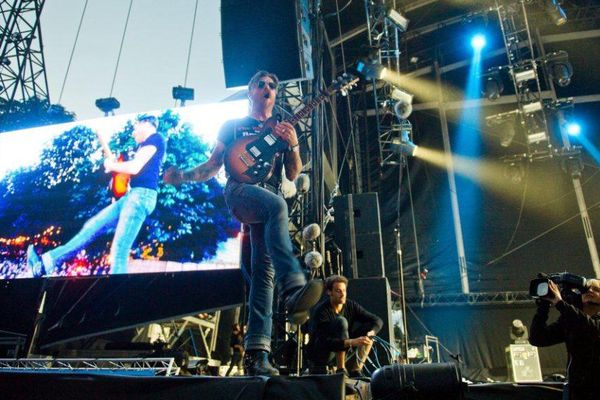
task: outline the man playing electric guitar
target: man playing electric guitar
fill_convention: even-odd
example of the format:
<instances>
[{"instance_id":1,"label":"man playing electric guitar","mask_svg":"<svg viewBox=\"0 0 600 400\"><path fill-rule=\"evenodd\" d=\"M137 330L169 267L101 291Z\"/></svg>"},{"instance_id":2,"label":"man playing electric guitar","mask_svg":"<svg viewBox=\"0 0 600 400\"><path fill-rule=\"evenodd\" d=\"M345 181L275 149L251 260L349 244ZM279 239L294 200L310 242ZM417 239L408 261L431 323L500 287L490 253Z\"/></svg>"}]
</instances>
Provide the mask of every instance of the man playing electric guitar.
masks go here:
<instances>
[{"instance_id":1,"label":"man playing electric guitar","mask_svg":"<svg viewBox=\"0 0 600 400\"><path fill-rule=\"evenodd\" d=\"M195 168L185 172L173 168L166 171L164 178L165 183L179 184L185 181L205 181L215 176L223 165L230 149L235 148L236 142L250 135L258 135L268 126L272 131L271 139L285 142L282 151L277 154L274 162L266 160L273 168L266 182L241 182L233 178L230 165L226 163L226 171L229 177L224 193L230 213L241 222L250 226L251 238L252 276L249 300L249 319L245 343L244 368L248 375L278 375L278 371L269 363L268 356L271 350L272 306L275 277L278 287L278 292L286 307L290 321L297 322L306 318L308 310L318 302L323 289L322 282L314 280L307 282L299 263L294 255L288 229L288 206L278 192L284 164L287 178L294 181L302 168L297 135L293 125L287 122L277 123L271 118L278 87L278 78L272 73L260 71L251 78L248 87L251 110L248 117L226 122L221 129L216 145L209 159Z\"/></svg>"},{"instance_id":2,"label":"man playing electric guitar","mask_svg":"<svg viewBox=\"0 0 600 400\"><path fill-rule=\"evenodd\" d=\"M138 145L134 158L124 162L119 162L105 153L104 165L106 172L113 172L126 174L131 176L130 185L131 189L121 198L107 206L86 222L80 231L70 240L65 244L38 256L32 244L27 248L27 264L34 276L53 275L62 263L73 256L98 236L110 230L115 230L110 252L111 274L126 273L129 254L134 241L140 230L147 216L152 213L156 205L159 176L166 149L165 141L161 135L157 133L158 119L150 115L144 115L139 117L134 126L133 135L134 139Z\"/></svg>"}]
</instances>

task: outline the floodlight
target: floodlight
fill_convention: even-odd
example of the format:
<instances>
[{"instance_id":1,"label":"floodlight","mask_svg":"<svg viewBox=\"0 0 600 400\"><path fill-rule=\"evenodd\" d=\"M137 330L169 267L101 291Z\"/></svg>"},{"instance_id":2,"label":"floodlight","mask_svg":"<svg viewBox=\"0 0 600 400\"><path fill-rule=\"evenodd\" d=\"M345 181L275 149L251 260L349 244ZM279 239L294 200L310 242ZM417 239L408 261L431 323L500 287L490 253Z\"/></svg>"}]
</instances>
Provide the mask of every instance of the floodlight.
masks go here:
<instances>
[{"instance_id":1,"label":"floodlight","mask_svg":"<svg viewBox=\"0 0 600 400\"><path fill-rule=\"evenodd\" d=\"M566 124L566 130L569 135L574 136L578 136L581 132L581 127L578 123L574 122L573 122Z\"/></svg>"},{"instance_id":2,"label":"floodlight","mask_svg":"<svg viewBox=\"0 0 600 400\"><path fill-rule=\"evenodd\" d=\"M113 97L108 97L110 98L101 98L96 100L95 103L96 107L98 108L105 113L105 117L106 116L110 114L114 115L114 110L120 108L120 104L118 100L117 99Z\"/></svg>"},{"instance_id":3,"label":"floodlight","mask_svg":"<svg viewBox=\"0 0 600 400\"><path fill-rule=\"evenodd\" d=\"M194 89L192 88L183 87L179 85L172 88L172 95L173 99L181 101L181 104L184 105L187 100L194 100Z\"/></svg>"},{"instance_id":4,"label":"floodlight","mask_svg":"<svg viewBox=\"0 0 600 400\"><path fill-rule=\"evenodd\" d=\"M394 87L394 88L390 96L395 102L394 106L394 110L398 118L402 120L408 118L412 112L412 107L413 95L404 91Z\"/></svg>"},{"instance_id":5,"label":"floodlight","mask_svg":"<svg viewBox=\"0 0 600 400\"><path fill-rule=\"evenodd\" d=\"M398 29L401 32L406 32L408 26L409 20L404 16L403 15L392 8L390 8L387 13L386 17L387 17L388 21L392 22Z\"/></svg>"},{"instance_id":6,"label":"floodlight","mask_svg":"<svg viewBox=\"0 0 600 400\"><path fill-rule=\"evenodd\" d=\"M382 78L386 71L386 68L380 64L376 62L369 62L360 60L357 64L356 70L368 79L382 79Z\"/></svg>"},{"instance_id":7,"label":"floodlight","mask_svg":"<svg viewBox=\"0 0 600 400\"><path fill-rule=\"evenodd\" d=\"M394 153L402 155L411 156L415 156L418 146L413 143L410 138L410 135L412 131L412 125L408 120L404 120L399 127L400 129L400 137L394 137L390 146L390 148Z\"/></svg>"},{"instance_id":8,"label":"floodlight","mask_svg":"<svg viewBox=\"0 0 600 400\"><path fill-rule=\"evenodd\" d=\"M481 50L486 44L486 39L484 35L482 34L477 34L472 38L471 42L471 46L477 51L477 50Z\"/></svg>"},{"instance_id":9,"label":"floodlight","mask_svg":"<svg viewBox=\"0 0 600 400\"><path fill-rule=\"evenodd\" d=\"M570 84L573 73L573 68L568 58L568 52L561 50L547 55L544 60L548 73L556 84L562 87L566 87Z\"/></svg>"},{"instance_id":10,"label":"floodlight","mask_svg":"<svg viewBox=\"0 0 600 400\"><path fill-rule=\"evenodd\" d=\"M498 68L483 75L483 77L485 80L483 87L482 94L488 99L492 101L496 100L500 97L504 90L504 86Z\"/></svg>"},{"instance_id":11,"label":"floodlight","mask_svg":"<svg viewBox=\"0 0 600 400\"><path fill-rule=\"evenodd\" d=\"M558 0L543 0L543 6L546 12L551 19L555 25L560 26L567 22L567 18L566 14L564 10L561 6L562 1Z\"/></svg>"}]
</instances>

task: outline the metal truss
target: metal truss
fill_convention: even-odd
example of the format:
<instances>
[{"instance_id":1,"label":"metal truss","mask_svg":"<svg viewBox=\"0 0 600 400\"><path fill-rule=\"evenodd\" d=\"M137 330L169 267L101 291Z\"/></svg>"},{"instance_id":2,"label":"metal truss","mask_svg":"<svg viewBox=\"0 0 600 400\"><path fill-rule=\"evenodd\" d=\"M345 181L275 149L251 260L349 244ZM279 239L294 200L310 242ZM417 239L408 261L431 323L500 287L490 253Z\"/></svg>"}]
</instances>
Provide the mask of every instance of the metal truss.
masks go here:
<instances>
[{"instance_id":1,"label":"metal truss","mask_svg":"<svg viewBox=\"0 0 600 400\"><path fill-rule=\"evenodd\" d=\"M42 34L40 24L40 16L45 0L0 0L0 107L9 107L13 101L23 101L35 98L49 100L49 93L43 53Z\"/></svg>"},{"instance_id":2,"label":"metal truss","mask_svg":"<svg viewBox=\"0 0 600 400\"><path fill-rule=\"evenodd\" d=\"M217 311L212 314L182 317L182 319L172 321L166 325L172 328L166 338L169 348L177 348L189 344L192 346L194 356L204 356L208 359L211 359L212 355L215 350L218 336L218 329L220 317L220 311ZM200 344L195 340L200 338Z\"/></svg>"},{"instance_id":3,"label":"metal truss","mask_svg":"<svg viewBox=\"0 0 600 400\"><path fill-rule=\"evenodd\" d=\"M171 376L179 374L180 368L175 365L174 358L55 358L38 358L6 359L0 359L0 370L37 370L63 372L95 372L136 371L150 371L159 376Z\"/></svg>"},{"instance_id":4,"label":"metal truss","mask_svg":"<svg viewBox=\"0 0 600 400\"><path fill-rule=\"evenodd\" d=\"M422 297L415 296L407 298L407 304L411 307L455 306L460 305L487 305L510 304L531 304L533 300L526 291L513 291L511 292L491 292L469 293L441 294L429 294Z\"/></svg>"},{"instance_id":5,"label":"metal truss","mask_svg":"<svg viewBox=\"0 0 600 400\"><path fill-rule=\"evenodd\" d=\"M526 0L496 0L495 5L503 37L508 60L508 69L514 85L518 108L518 119L525 132L529 159L534 160L552 156L552 145L550 141L549 130L542 100L542 93L539 76L541 68L540 61L536 56L527 14Z\"/></svg>"}]
</instances>

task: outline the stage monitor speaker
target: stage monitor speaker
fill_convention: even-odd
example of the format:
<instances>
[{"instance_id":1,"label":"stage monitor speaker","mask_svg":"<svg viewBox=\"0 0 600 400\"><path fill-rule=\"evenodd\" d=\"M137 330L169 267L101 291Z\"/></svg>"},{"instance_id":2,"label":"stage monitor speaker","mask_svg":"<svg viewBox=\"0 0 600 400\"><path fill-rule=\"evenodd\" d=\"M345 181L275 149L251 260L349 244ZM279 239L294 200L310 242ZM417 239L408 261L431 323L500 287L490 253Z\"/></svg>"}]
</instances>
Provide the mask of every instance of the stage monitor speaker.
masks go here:
<instances>
[{"instance_id":1,"label":"stage monitor speaker","mask_svg":"<svg viewBox=\"0 0 600 400\"><path fill-rule=\"evenodd\" d=\"M342 251L343 273L347 278L384 277L384 261L381 234L379 205L377 193L365 193L363 194L350 194L334 198L335 226L335 241Z\"/></svg>"},{"instance_id":2,"label":"stage monitor speaker","mask_svg":"<svg viewBox=\"0 0 600 400\"><path fill-rule=\"evenodd\" d=\"M226 88L244 86L259 69L275 73L282 82L313 79L311 35L310 31L309 0L221 0L222 49Z\"/></svg>"},{"instance_id":3,"label":"stage monitor speaker","mask_svg":"<svg viewBox=\"0 0 600 400\"><path fill-rule=\"evenodd\" d=\"M377 336L393 345L395 340L394 331L392 323L391 308L391 293L388 281L384 276L379 278L365 278L349 280L347 291L347 297L352 300L356 301L368 311L376 315L383 320L383 327Z\"/></svg>"}]
</instances>

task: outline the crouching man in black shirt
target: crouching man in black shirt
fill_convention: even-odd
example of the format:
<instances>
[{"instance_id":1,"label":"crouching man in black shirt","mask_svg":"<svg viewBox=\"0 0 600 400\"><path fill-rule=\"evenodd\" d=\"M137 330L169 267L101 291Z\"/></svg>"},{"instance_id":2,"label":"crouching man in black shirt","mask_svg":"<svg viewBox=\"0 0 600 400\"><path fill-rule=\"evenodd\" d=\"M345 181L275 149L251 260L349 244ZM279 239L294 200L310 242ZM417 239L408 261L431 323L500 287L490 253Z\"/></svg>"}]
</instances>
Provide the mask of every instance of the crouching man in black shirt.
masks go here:
<instances>
[{"instance_id":1,"label":"crouching man in black shirt","mask_svg":"<svg viewBox=\"0 0 600 400\"><path fill-rule=\"evenodd\" d=\"M568 364L568 386L565 390L565 399L576 400L598 399L600 391L600 280L591 279L587 281L587 291L581 295L582 305L581 309L564 301L557 285L549 280L549 295L538 300L538 309L532 321L530 332L530 344L540 347L549 346L563 342L566 344L569 359ZM554 306L561 313L557 321L547 325L550 305Z\"/></svg>"},{"instance_id":2,"label":"crouching man in black shirt","mask_svg":"<svg viewBox=\"0 0 600 400\"><path fill-rule=\"evenodd\" d=\"M325 287L327 295L314 307L309 327L310 341L308 345L308 358L314 366L313 371L317 373L322 373L335 361L337 368L337 372L344 372L350 377L362 377L362 369L373 343L373 338L382 327L383 323L381 319L363 308L355 301L347 299L347 287L348 281L344 276L333 275L326 280ZM356 356L348 361L348 369L346 369L346 352L351 348L357 348Z\"/></svg>"}]
</instances>

